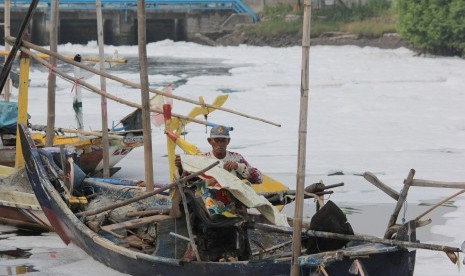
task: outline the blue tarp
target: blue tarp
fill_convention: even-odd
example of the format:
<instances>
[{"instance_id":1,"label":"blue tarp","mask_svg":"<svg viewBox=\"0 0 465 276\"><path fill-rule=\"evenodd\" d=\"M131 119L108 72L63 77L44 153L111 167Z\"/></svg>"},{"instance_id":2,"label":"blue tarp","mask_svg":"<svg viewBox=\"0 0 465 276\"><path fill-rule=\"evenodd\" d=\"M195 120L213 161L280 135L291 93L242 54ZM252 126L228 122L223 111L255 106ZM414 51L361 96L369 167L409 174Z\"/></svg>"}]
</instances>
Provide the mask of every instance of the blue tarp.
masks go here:
<instances>
[{"instance_id":1,"label":"blue tarp","mask_svg":"<svg viewBox=\"0 0 465 276\"><path fill-rule=\"evenodd\" d=\"M0 128L3 128L9 126L13 124L16 124L18 112L18 107L16 102L6 102L0 101Z\"/></svg>"},{"instance_id":2,"label":"blue tarp","mask_svg":"<svg viewBox=\"0 0 465 276\"><path fill-rule=\"evenodd\" d=\"M0 129L7 132L11 133L15 133L16 132L16 128L18 112L18 107L16 102L8 102L0 101Z\"/></svg>"}]
</instances>

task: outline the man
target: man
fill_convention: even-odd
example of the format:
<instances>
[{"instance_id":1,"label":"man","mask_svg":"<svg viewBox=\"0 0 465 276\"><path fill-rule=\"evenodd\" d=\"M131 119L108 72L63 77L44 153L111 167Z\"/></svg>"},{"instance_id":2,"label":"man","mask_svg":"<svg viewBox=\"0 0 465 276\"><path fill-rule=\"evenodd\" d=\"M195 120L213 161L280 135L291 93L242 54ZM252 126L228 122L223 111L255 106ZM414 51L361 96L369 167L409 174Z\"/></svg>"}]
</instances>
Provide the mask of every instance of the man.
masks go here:
<instances>
[{"instance_id":1,"label":"man","mask_svg":"<svg viewBox=\"0 0 465 276\"><path fill-rule=\"evenodd\" d=\"M197 237L198 249L203 260L214 261L248 260L251 253L246 226L236 226L227 224L218 219L218 218L247 217L247 209L242 203L235 199L229 191L218 186L214 178L212 182L207 179L196 183L196 196L202 198L205 208L213 221L226 224L221 227L207 227L198 220L194 220L194 232ZM212 128L210 132L210 137L206 139L213 149L209 152L201 154L220 161L223 168L241 179L245 179L251 183L258 184L262 183L263 176L259 170L251 166L244 158L241 154L226 150L230 142L229 129L224 126L219 125ZM175 163L181 173L182 173L181 157L176 156ZM190 260L192 255L188 249L183 260ZM231 222L236 223L236 219Z\"/></svg>"},{"instance_id":2,"label":"man","mask_svg":"<svg viewBox=\"0 0 465 276\"><path fill-rule=\"evenodd\" d=\"M257 184L262 183L263 177L260 171L249 164L241 154L226 150L230 142L229 128L219 125L212 128L210 132L210 137L206 139L213 149L209 152L203 153L204 156L208 156L221 161L224 169L235 175L241 179L247 179L250 183ZM175 165L182 171L181 159L176 155Z\"/></svg>"},{"instance_id":3,"label":"man","mask_svg":"<svg viewBox=\"0 0 465 276\"><path fill-rule=\"evenodd\" d=\"M263 177L261 172L257 169L251 166L244 158L241 154L227 150L230 140L229 131L227 127L219 125L212 128L210 132L210 136L207 140L212 147L212 151L201 154L220 161L223 168L236 176L240 179L244 179L253 184L258 184L262 183ZM197 194L202 197L206 208L211 216L216 215L235 216L232 214L246 213L244 205L234 199L230 192L224 189L218 187L215 179L207 179L198 186ZM180 173L185 175L182 168L180 156L176 156L175 163Z\"/></svg>"}]
</instances>

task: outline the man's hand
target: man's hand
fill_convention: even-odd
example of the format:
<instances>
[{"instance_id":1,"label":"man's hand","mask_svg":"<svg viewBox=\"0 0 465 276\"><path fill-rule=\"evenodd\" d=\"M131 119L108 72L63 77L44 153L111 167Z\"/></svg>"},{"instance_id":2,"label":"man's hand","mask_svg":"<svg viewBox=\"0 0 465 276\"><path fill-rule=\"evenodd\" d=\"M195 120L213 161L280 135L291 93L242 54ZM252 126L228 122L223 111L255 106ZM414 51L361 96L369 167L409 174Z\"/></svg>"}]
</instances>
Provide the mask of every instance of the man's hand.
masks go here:
<instances>
[{"instance_id":1,"label":"man's hand","mask_svg":"<svg viewBox=\"0 0 465 276\"><path fill-rule=\"evenodd\" d=\"M238 168L238 164L237 162L229 161L225 163L223 167L226 170L230 172L230 171L235 170Z\"/></svg>"}]
</instances>

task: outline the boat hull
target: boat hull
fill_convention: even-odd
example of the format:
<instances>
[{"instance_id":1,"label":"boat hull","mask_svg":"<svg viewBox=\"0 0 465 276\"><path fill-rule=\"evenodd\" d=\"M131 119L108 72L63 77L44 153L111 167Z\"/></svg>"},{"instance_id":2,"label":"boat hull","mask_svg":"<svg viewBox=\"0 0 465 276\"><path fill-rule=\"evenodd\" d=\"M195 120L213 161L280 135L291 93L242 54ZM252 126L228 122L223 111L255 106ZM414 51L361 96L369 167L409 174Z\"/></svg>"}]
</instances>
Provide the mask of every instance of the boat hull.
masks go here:
<instances>
[{"instance_id":1,"label":"boat hull","mask_svg":"<svg viewBox=\"0 0 465 276\"><path fill-rule=\"evenodd\" d=\"M52 228L36 199L33 194L17 192L13 191L14 192L3 192L0 196L0 223L11 225L21 228L37 231L52 231Z\"/></svg>"},{"instance_id":2,"label":"boat hull","mask_svg":"<svg viewBox=\"0 0 465 276\"><path fill-rule=\"evenodd\" d=\"M23 192L23 196L9 196L9 192L1 184L0 186L0 223L16 226L16 227L35 231L52 231L53 229L42 211L40 206L35 198L32 190ZM94 174L103 169L103 151L101 143L102 138L85 139L81 139L75 136L55 136L54 143L58 145L62 144L75 146L80 157L79 162L80 167L86 173ZM136 147L143 144L137 135L132 138L123 140L110 140L109 155L110 174L114 174L119 168L113 167L123 158ZM14 146L4 146L0 148L0 165L4 166L5 171L1 173L2 179L2 184L9 180L9 174L14 172L15 156L16 150ZM44 146L45 140L45 135L38 133L34 133L31 138L41 146ZM14 183L9 183L9 185L14 185Z\"/></svg>"},{"instance_id":3,"label":"boat hull","mask_svg":"<svg viewBox=\"0 0 465 276\"><path fill-rule=\"evenodd\" d=\"M133 275L218 275L220 272L222 276L229 275L290 275L290 259L284 260L262 260L250 262L197 262L183 263L179 260L149 255L133 251L117 245L93 232L74 215L58 193L49 179L38 152L32 144L28 144L27 137L22 130L22 144L26 167L29 179L39 202L46 215L57 232L65 243L73 242L98 261L116 270ZM410 275L409 262L411 252L400 248L396 251L371 255L367 258L360 260L367 272L371 275ZM331 275L350 275L349 270L355 259L344 258L343 260L329 263L325 266L326 271L336 273ZM313 271L317 270L319 266L301 266L300 275L308 275Z\"/></svg>"}]
</instances>

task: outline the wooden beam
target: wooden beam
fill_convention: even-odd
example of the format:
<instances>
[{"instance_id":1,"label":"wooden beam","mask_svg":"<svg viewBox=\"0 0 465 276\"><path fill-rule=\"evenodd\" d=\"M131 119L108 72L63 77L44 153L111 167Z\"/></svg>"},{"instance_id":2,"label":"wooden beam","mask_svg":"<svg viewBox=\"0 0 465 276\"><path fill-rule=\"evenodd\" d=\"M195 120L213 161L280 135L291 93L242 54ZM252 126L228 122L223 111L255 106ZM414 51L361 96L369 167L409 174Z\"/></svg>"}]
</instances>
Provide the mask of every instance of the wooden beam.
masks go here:
<instances>
[{"instance_id":1,"label":"wooden beam","mask_svg":"<svg viewBox=\"0 0 465 276\"><path fill-rule=\"evenodd\" d=\"M465 189L465 182L450 182L438 181L426 180L418 179L414 179L411 184L411 186L423 187L440 188L448 188L461 189Z\"/></svg>"}]
</instances>

